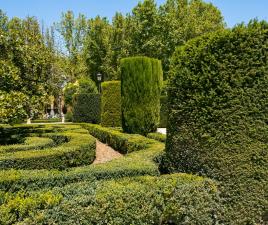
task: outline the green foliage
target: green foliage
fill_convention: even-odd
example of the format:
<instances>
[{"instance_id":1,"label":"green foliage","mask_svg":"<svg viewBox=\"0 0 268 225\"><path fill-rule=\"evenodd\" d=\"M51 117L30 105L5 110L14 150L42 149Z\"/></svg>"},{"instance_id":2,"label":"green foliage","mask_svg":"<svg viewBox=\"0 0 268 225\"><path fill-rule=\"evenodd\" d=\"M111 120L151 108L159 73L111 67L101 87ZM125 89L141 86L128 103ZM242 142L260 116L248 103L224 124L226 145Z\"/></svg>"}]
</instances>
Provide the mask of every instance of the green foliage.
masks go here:
<instances>
[{"instance_id":1,"label":"green foliage","mask_svg":"<svg viewBox=\"0 0 268 225\"><path fill-rule=\"evenodd\" d=\"M152 132L156 130L159 123L160 115L160 95L163 77L161 63L160 61L155 59L151 59L147 57L133 57L121 60L121 77L122 110L122 126L124 131L130 133L135 133L146 134Z\"/></svg>"},{"instance_id":2,"label":"green foliage","mask_svg":"<svg viewBox=\"0 0 268 225\"><path fill-rule=\"evenodd\" d=\"M74 83L69 83L64 89L64 99L66 104L70 106L74 105L73 104L75 94L89 94L94 93L92 94L97 94L98 92L97 88L95 84L91 79L86 77L83 77L79 79Z\"/></svg>"},{"instance_id":3,"label":"green foliage","mask_svg":"<svg viewBox=\"0 0 268 225\"><path fill-rule=\"evenodd\" d=\"M62 121L60 118L51 118L49 119L40 119L32 120L31 123L58 123Z\"/></svg>"},{"instance_id":4,"label":"green foliage","mask_svg":"<svg viewBox=\"0 0 268 225\"><path fill-rule=\"evenodd\" d=\"M102 126L109 127L121 127L122 122L121 121L121 82L119 81L109 81L111 82L106 82L102 83L102 87L101 110L101 122Z\"/></svg>"},{"instance_id":5,"label":"green foliage","mask_svg":"<svg viewBox=\"0 0 268 225\"><path fill-rule=\"evenodd\" d=\"M64 100L65 104L70 105L68 106L72 106L73 102L73 97L77 92L79 87L77 86L79 85L78 82L76 83L68 83L64 89Z\"/></svg>"},{"instance_id":6,"label":"green foliage","mask_svg":"<svg viewBox=\"0 0 268 225\"><path fill-rule=\"evenodd\" d=\"M6 15L1 11L0 23L3 25L0 29L0 49L1 47L0 73L0 123L13 123L22 120L26 117L32 117L42 104L52 76L51 61L51 53L44 43L38 22L34 17L28 17L23 20L16 18L8 19Z\"/></svg>"},{"instance_id":7,"label":"green foliage","mask_svg":"<svg viewBox=\"0 0 268 225\"><path fill-rule=\"evenodd\" d=\"M40 134L44 137L47 137L52 139L54 143L45 139L36 140L36 138L32 138L36 141L36 143L30 142L30 145L21 145L5 146L0 148L0 169L10 169L8 168L16 169L53 169L51 168L63 169L76 166L90 164L95 158L95 147L96 149L95 139L87 134L85 129L82 134L81 131L69 130L69 131L53 134L55 133ZM15 128L15 132L21 133L25 131L23 126L22 128ZM33 128L29 132L36 132ZM14 129L12 128L5 128L8 129Z\"/></svg>"},{"instance_id":8,"label":"green foliage","mask_svg":"<svg viewBox=\"0 0 268 225\"><path fill-rule=\"evenodd\" d=\"M7 193L0 192L0 224L10 225L22 220L24 218L29 216L35 212L41 210L43 210L47 208L51 208L56 205L61 201L62 197L61 195L57 195L52 193L51 191L35 194L30 195L24 192L20 192L15 194Z\"/></svg>"},{"instance_id":9,"label":"green foliage","mask_svg":"<svg viewBox=\"0 0 268 225\"><path fill-rule=\"evenodd\" d=\"M169 114L167 144L167 157L170 164L166 166L171 170L202 174L220 181L222 194L225 199L226 212L223 219L225 224L262 224L268 209L267 191L268 187L267 173L268 169L267 132L267 123L268 67L266 58L267 54L264 50L267 46L268 40L268 23L252 21L247 27L242 25L235 28L202 37L189 42L184 47L177 49L172 60L172 68L170 72L169 103Z\"/></svg>"},{"instance_id":10,"label":"green foliage","mask_svg":"<svg viewBox=\"0 0 268 225\"><path fill-rule=\"evenodd\" d=\"M28 116L25 110L26 104L26 102L28 99L26 95L20 92L13 91L9 92L5 92L0 90L0 123L14 123L19 122Z\"/></svg>"},{"instance_id":11,"label":"green foliage","mask_svg":"<svg viewBox=\"0 0 268 225\"><path fill-rule=\"evenodd\" d=\"M178 174L159 176L158 166L154 160L163 152L164 144L158 142L139 135L124 134L117 129L105 128L98 125L88 124L81 125L102 141L121 148L126 152L133 152L123 157L104 164L83 166L61 171L57 170L0 170L0 221L4 224L55 224L75 224L78 220L80 224L120 224L124 223L145 224L174 222L180 224L196 223L201 221L205 224L217 223L220 212L218 193L216 183L208 179L186 174ZM34 131L36 136L45 137L59 137L70 133L89 136L86 131L77 125L27 125L15 127L4 127L8 129L19 131L28 135ZM86 143L81 138L76 145ZM65 145L64 140L59 146Z\"/></svg>"},{"instance_id":12,"label":"green foliage","mask_svg":"<svg viewBox=\"0 0 268 225\"><path fill-rule=\"evenodd\" d=\"M25 139L24 143L18 144L8 145L4 146L0 146L0 154L3 154L3 152L9 152L22 151L36 149L41 149L54 146L55 145L54 141L50 138L38 137L29 137Z\"/></svg>"},{"instance_id":13,"label":"green foliage","mask_svg":"<svg viewBox=\"0 0 268 225\"><path fill-rule=\"evenodd\" d=\"M79 87L78 90L78 92L76 93L81 94L87 94L91 93L96 94L98 93L97 87L95 83L89 78L83 77L78 80Z\"/></svg>"},{"instance_id":14,"label":"green foliage","mask_svg":"<svg viewBox=\"0 0 268 225\"><path fill-rule=\"evenodd\" d=\"M37 212L35 217L23 221L28 224L47 224L48 222L56 224L73 224L79 220L83 224L171 224L212 224L217 221L217 215L220 212L218 202L217 189L215 183L210 180L190 175L182 174L175 174L158 177L143 176L145 177L126 178L121 180L114 180L102 182L90 183L79 183L67 186L62 189L55 189L55 194L65 196L61 203L50 209L46 209L39 213Z\"/></svg>"},{"instance_id":15,"label":"green foliage","mask_svg":"<svg viewBox=\"0 0 268 225\"><path fill-rule=\"evenodd\" d=\"M142 136L137 134L133 135L123 133L117 130L115 130L108 128L102 127L98 125L86 124L85 124L81 126L88 130L90 134L97 138L101 141L108 144L110 146L120 152L124 154L139 150L144 149L154 142Z\"/></svg>"},{"instance_id":16,"label":"green foliage","mask_svg":"<svg viewBox=\"0 0 268 225\"><path fill-rule=\"evenodd\" d=\"M65 171L49 170L4 170L0 171L0 190L17 191L25 188L33 190L39 190L45 188L49 188L57 186L63 186L70 183L81 181L91 181L95 179L106 179L148 175L159 175L158 166L154 160L164 151L164 144L147 138L143 136L137 135L124 134L117 130L109 128L105 128L98 125L88 124L83 124L83 127L88 130L89 133L105 143L107 143L122 153L130 153L123 157L100 165L92 165L74 168ZM80 126L72 125L58 125L58 128L53 125L46 125L42 128L36 129L36 126L32 126L36 132L40 132L40 134L54 131L61 132L74 130L77 134ZM30 126L26 126L26 132L29 132L28 127ZM22 126L18 127L21 131Z\"/></svg>"},{"instance_id":17,"label":"green foliage","mask_svg":"<svg viewBox=\"0 0 268 225\"><path fill-rule=\"evenodd\" d=\"M87 122L96 124L100 123L100 119L101 115L100 116L101 106L101 102L100 95L98 94L77 94L74 96L73 107L73 121L76 122Z\"/></svg>"},{"instance_id":18,"label":"green foliage","mask_svg":"<svg viewBox=\"0 0 268 225\"><path fill-rule=\"evenodd\" d=\"M166 139L166 135L165 134L157 133L149 133L148 135L147 133L147 138L150 138L158 141L163 142L165 143Z\"/></svg>"},{"instance_id":19,"label":"green foliage","mask_svg":"<svg viewBox=\"0 0 268 225\"><path fill-rule=\"evenodd\" d=\"M167 96L161 96L160 99L160 122L159 127L164 128L166 128L167 127L168 113Z\"/></svg>"},{"instance_id":20,"label":"green foliage","mask_svg":"<svg viewBox=\"0 0 268 225\"><path fill-rule=\"evenodd\" d=\"M111 26L106 18L102 18L98 16L94 19L90 19L88 22L90 29L85 39L84 46L83 55L87 69L91 79L97 83L97 78L96 76L98 72L102 74L109 80L115 78L116 72L111 66L111 55L112 51L110 41L111 30Z\"/></svg>"}]
</instances>

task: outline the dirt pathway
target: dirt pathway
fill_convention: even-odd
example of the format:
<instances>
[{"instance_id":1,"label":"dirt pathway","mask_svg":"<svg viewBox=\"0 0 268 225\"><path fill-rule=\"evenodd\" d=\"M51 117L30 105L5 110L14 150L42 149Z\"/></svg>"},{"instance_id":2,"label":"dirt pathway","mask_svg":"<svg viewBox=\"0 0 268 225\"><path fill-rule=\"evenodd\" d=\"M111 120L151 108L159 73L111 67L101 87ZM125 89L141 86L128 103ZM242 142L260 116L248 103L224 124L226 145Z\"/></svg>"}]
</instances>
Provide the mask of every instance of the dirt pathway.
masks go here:
<instances>
[{"instance_id":1,"label":"dirt pathway","mask_svg":"<svg viewBox=\"0 0 268 225\"><path fill-rule=\"evenodd\" d=\"M97 140L96 145L96 158L93 164L98 164L105 163L114 159L118 158L123 157L123 155L113 149L109 146L105 144L104 144Z\"/></svg>"}]
</instances>

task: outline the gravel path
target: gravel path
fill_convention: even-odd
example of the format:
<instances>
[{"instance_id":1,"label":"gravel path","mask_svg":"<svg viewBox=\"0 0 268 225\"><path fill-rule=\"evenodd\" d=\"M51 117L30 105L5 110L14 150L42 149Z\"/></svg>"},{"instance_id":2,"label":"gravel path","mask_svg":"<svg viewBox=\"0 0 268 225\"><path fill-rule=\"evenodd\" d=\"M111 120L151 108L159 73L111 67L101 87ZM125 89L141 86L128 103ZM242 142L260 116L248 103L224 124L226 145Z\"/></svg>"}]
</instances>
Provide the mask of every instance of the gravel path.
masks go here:
<instances>
[{"instance_id":1,"label":"gravel path","mask_svg":"<svg viewBox=\"0 0 268 225\"><path fill-rule=\"evenodd\" d=\"M113 149L109 146L105 144L104 144L97 140L96 145L96 158L93 164L98 164L105 163L114 159L118 158L123 157L123 155Z\"/></svg>"}]
</instances>

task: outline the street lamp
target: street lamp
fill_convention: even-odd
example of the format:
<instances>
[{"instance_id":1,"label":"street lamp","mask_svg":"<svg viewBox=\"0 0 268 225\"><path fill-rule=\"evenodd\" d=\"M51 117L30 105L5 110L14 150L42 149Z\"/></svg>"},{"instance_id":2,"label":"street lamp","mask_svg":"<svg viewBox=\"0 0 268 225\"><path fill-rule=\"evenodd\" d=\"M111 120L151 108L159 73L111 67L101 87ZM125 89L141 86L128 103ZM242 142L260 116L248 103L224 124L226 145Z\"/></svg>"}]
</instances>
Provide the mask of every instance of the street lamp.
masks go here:
<instances>
[{"instance_id":1,"label":"street lamp","mask_svg":"<svg viewBox=\"0 0 268 225\"><path fill-rule=\"evenodd\" d=\"M101 87L102 75L103 74L99 73L97 75L97 80L99 84L99 93L101 93Z\"/></svg>"}]
</instances>

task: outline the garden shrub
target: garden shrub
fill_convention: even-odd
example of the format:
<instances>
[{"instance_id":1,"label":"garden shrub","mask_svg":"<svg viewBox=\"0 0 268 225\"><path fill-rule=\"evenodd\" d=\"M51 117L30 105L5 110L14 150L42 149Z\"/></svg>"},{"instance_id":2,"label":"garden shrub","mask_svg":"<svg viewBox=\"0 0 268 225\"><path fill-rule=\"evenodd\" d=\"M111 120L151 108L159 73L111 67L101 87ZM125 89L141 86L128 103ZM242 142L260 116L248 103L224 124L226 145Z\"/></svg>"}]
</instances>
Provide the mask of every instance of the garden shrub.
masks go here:
<instances>
[{"instance_id":1,"label":"garden shrub","mask_svg":"<svg viewBox=\"0 0 268 225\"><path fill-rule=\"evenodd\" d=\"M147 136L147 138L153 139L159 141L160 142L164 142L165 144L166 139L166 135L161 133L149 133Z\"/></svg>"},{"instance_id":2,"label":"garden shrub","mask_svg":"<svg viewBox=\"0 0 268 225\"><path fill-rule=\"evenodd\" d=\"M31 121L31 123L57 123L62 122L61 118L51 118L49 119L36 119Z\"/></svg>"},{"instance_id":3,"label":"garden shrub","mask_svg":"<svg viewBox=\"0 0 268 225\"><path fill-rule=\"evenodd\" d=\"M15 144L11 145L0 146L0 154L2 154L4 152L9 152L22 151L36 149L42 149L47 147L51 147L55 145L54 141L50 138L40 137L26 137L24 143L19 144Z\"/></svg>"},{"instance_id":4,"label":"garden shrub","mask_svg":"<svg viewBox=\"0 0 268 225\"><path fill-rule=\"evenodd\" d=\"M99 125L85 124L81 125L90 132L90 134L98 139L103 142L106 143L113 148L123 154L125 154L143 149L145 149L149 144L154 143L149 139L148 139L143 136L136 134L126 134L119 131L103 127Z\"/></svg>"},{"instance_id":5,"label":"garden shrub","mask_svg":"<svg viewBox=\"0 0 268 225\"><path fill-rule=\"evenodd\" d=\"M267 216L268 208L268 200L267 196L268 188L268 142L267 135L268 129L267 125L268 113L268 65L267 60L268 24L253 21L247 26L241 25L229 30L218 32L189 41L185 46L177 49L172 59L170 77L168 98L169 110L169 115L167 141L167 158L169 163L165 166L172 171L181 171L189 173L198 173L220 181L222 194L225 201L223 206L226 210L222 218L224 224L262 224Z\"/></svg>"},{"instance_id":6,"label":"garden shrub","mask_svg":"<svg viewBox=\"0 0 268 225\"><path fill-rule=\"evenodd\" d=\"M48 208L40 212L35 212L35 217L23 220L25 224L77 224L77 220L81 224L113 224L117 225L126 224L217 224L218 220L218 215L221 211L219 208L219 201L217 188L215 182L197 176L182 174L174 174L157 177L153 177L147 176L100 182L95 184L89 183L78 183L67 186L62 189L54 189L57 195L64 196L61 203L56 205L52 208Z\"/></svg>"},{"instance_id":7,"label":"garden shrub","mask_svg":"<svg viewBox=\"0 0 268 225\"><path fill-rule=\"evenodd\" d=\"M78 94L74 96L73 111L73 122L86 122L96 124L100 123L101 100L99 94Z\"/></svg>"},{"instance_id":8,"label":"garden shrub","mask_svg":"<svg viewBox=\"0 0 268 225\"><path fill-rule=\"evenodd\" d=\"M110 81L102 83L102 87L101 112L101 125L105 127L121 127L121 112L121 82L119 81Z\"/></svg>"},{"instance_id":9,"label":"garden shrub","mask_svg":"<svg viewBox=\"0 0 268 225\"><path fill-rule=\"evenodd\" d=\"M78 130L71 130L61 133L51 133L43 134L40 132L35 133L42 136L45 138L50 138L50 142L48 139L44 139L36 143L32 143L30 146L16 145L2 146L0 152L0 169L47 169L63 169L76 166L85 165L92 163L95 158L95 151L96 147L95 138L89 135L85 129L81 132L78 128ZM12 128L19 132L28 128L23 126L22 127ZM36 129L28 127L29 131L34 132ZM32 137L36 142L37 137ZM51 141L52 138L53 144Z\"/></svg>"},{"instance_id":10,"label":"garden shrub","mask_svg":"<svg viewBox=\"0 0 268 225\"><path fill-rule=\"evenodd\" d=\"M132 57L130 58L126 58L121 60L121 84L122 106L122 125L124 132L130 133L134 133L145 134L156 131L159 123L160 117L160 97L163 75L161 63L159 60L153 59L146 57Z\"/></svg>"},{"instance_id":11,"label":"garden shrub","mask_svg":"<svg viewBox=\"0 0 268 225\"><path fill-rule=\"evenodd\" d=\"M83 124L84 128L88 129L89 133L96 137L102 141L111 144L111 146L117 150L116 146L122 152L132 152L123 157L104 164L84 166L82 167L71 168L67 171L31 170L4 170L0 171L0 190L6 190L14 192L25 188L35 190L39 190L43 188L49 188L57 186L63 186L69 183L72 183L80 181L91 181L95 179L116 179L124 177L129 177L147 175L153 175L151 176L159 175L158 166L155 160L164 150L164 144L139 135L124 134L117 130L109 128L105 128L98 125L88 124ZM60 132L66 127L69 129L74 129L77 134L79 126L75 125L59 125ZM54 126L45 125L45 128L39 128L49 130L49 128ZM48 133L47 135L57 135Z\"/></svg>"},{"instance_id":12,"label":"garden shrub","mask_svg":"<svg viewBox=\"0 0 268 225\"><path fill-rule=\"evenodd\" d=\"M50 191L46 191L46 192L35 194L30 195L24 192L15 193L15 194L9 192L5 193L0 191L0 224L11 225L16 223L40 210L43 210L47 208L51 208L56 205L60 203L62 196L58 194L54 194Z\"/></svg>"},{"instance_id":13,"label":"garden shrub","mask_svg":"<svg viewBox=\"0 0 268 225\"><path fill-rule=\"evenodd\" d=\"M158 127L162 128L166 128L167 126L168 109L167 102L167 96L161 96L160 99L160 123Z\"/></svg>"}]
</instances>

